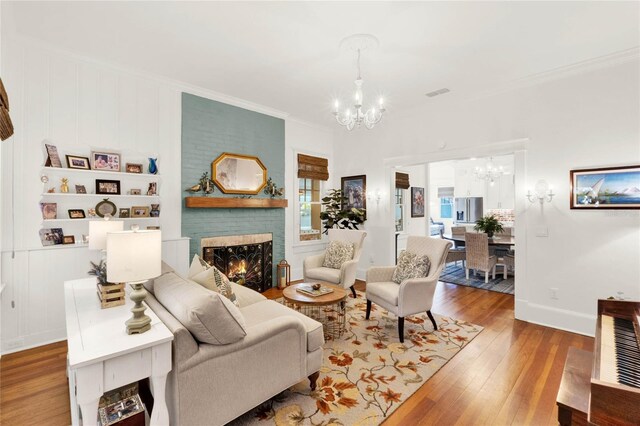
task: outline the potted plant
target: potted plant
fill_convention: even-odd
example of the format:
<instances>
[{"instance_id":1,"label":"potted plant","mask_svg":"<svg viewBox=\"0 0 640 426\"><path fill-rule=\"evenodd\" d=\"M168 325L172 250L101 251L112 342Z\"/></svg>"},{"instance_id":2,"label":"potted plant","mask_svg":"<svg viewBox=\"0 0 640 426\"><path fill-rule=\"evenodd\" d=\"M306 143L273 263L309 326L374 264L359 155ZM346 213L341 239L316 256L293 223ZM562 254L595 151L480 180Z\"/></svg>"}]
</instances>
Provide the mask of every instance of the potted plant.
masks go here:
<instances>
[{"instance_id":1,"label":"potted plant","mask_svg":"<svg viewBox=\"0 0 640 426\"><path fill-rule=\"evenodd\" d=\"M481 218L476 221L475 230L483 232L487 234L489 238L493 237L494 233L503 231L503 227L495 216L489 215Z\"/></svg>"},{"instance_id":2,"label":"potted plant","mask_svg":"<svg viewBox=\"0 0 640 426\"><path fill-rule=\"evenodd\" d=\"M106 263L103 258L98 264L90 261L91 268L87 274L96 276L99 284L106 285L108 284L106 276L107 274L107 267Z\"/></svg>"},{"instance_id":3,"label":"potted plant","mask_svg":"<svg viewBox=\"0 0 640 426\"><path fill-rule=\"evenodd\" d=\"M327 234L329 229L335 228L342 229L358 229L358 226L365 222L365 209L352 208L348 210L343 210L342 206L345 199L341 189L331 189L326 197L322 198L322 204L325 210L320 213L320 217L323 222L324 234Z\"/></svg>"}]
</instances>

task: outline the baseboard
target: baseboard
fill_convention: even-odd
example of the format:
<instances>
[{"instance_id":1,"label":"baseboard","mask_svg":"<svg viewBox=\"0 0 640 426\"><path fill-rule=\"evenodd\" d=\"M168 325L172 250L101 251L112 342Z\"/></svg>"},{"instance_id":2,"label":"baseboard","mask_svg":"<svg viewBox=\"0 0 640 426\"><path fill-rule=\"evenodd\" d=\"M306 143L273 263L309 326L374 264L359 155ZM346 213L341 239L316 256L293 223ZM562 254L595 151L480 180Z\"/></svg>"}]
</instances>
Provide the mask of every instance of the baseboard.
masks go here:
<instances>
[{"instance_id":1,"label":"baseboard","mask_svg":"<svg viewBox=\"0 0 640 426\"><path fill-rule=\"evenodd\" d=\"M14 339L9 339L0 343L0 350L2 355L18 352L53 343L66 340L66 329L62 329L60 330L55 330L37 334L19 337Z\"/></svg>"},{"instance_id":2,"label":"baseboard","mask_svg":"<svg viewBox=\"0 0 640 426\"><path fill-rule=\"evenodd\" d=\"M595 333L596 321L597 315L590 315L568 310L533 303L520 299L515 299L515 317L520 320L565 331L593 337Z\"/></svg>"}]
</instances>

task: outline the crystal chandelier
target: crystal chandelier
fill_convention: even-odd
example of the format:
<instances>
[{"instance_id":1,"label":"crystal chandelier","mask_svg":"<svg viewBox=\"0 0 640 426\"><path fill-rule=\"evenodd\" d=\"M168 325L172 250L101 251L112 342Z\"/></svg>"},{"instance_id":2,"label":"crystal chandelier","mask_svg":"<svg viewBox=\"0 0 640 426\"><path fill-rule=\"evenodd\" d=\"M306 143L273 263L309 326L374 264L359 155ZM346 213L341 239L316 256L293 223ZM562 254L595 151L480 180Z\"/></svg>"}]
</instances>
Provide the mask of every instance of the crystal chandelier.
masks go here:
<instances>
[{"instance_id":1,"label":"crystal chandelier","mask_svg":"<svg viewBox=\"0 0 640 426\"><path fill-rule=\"evenodd\" d=\"M493 165L492 156L490 158L485 167L486 168L476 167L474 173L475 177L480 180L487 180L492 187L496 180L500 178L504 173L503 166L496 167Z\"/></svg>"},{"instance_id":2,"label":"crystal chandelier","mask_svg":"<svg viewBox=\"0 0 640 426\"><path fill-rule=\"evenodd\" d=\"M364 112L362 106L364 98L362 89L363 81L361 74L360 63L361 51L367 48L373 47L377 47L378 42L376 38L370 35L364 34L358 34L345 38L341 44L346 47L357 52L357 77L355 81L356 91L355 89L353 111L350 107L340 113L340 101L334 100L333 113L337 122L349 130L360 127L364 124L367 129L372 129L376 124L380 122L385 111L384 102L382 96L378 100L378 107L372 107Z\"/></svg>"}]
</instances>

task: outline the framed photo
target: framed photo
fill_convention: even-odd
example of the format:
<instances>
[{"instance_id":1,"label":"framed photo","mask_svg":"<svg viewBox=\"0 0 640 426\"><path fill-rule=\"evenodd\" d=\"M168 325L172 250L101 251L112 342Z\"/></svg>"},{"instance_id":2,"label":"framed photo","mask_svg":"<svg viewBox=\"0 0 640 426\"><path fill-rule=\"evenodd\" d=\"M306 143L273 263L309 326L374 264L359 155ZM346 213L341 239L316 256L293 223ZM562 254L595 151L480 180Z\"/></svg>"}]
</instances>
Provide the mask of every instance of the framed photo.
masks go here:
<instances>
[{"instance_id":1,"label":"framed photo","mask_svg":"<svg viewBox=\"0 0 640 426\"><path fill-rule=\"evenodd\" d=\"M119 211L119 217L122 218L129 218L130 216L130 209L128 208L120 208Z\"/></svg>"},{"instance_id":2,"label":"framed photo","mask_svg":"<svg viewBox=\"0 0 640 426\"><path fill-rule=\"evenodd\" d=\"M75 244L75 237L72 235L64 235L62 239L62 244Z\"/></svg>"},{"instance_id":3,"label":"framed photo","mask_svg":"<svg viewBox=\"0 0 640 426\"><path fill-rule=\"evenodd\" d=\"M135 173L139 174L143 173L143 164L126 163L126 172L129 173Z\"/></svg>"},{"instance_id":4,"label":"framed photo","mask_svg":"<svg viewBox=\"0 0 640 426\"><path fill-rule=\"evenodd\" d=\"M86 189L84 185L75 185L75 189L77 194L87 194Z\"/></svg>"},{"instance_id":5,"label":"framed photo","mask_svg":"<svg viewBox=\"0 0 640 426\"><path fill-rule=\"evenodd\" d=\"M70 209L68 210L69 218L72 219L83 219L86 217L85 214L84 210L80 209Z\"/></svg>"},{"instance_id":6,"label":"framed photo","mask_svg":"<svg viewBox=\"0 0 640 426\"><path fill-rule=\"evenodd\" d=\"M120 181L116 180L109 180L95 179L96 194L111 195L120 195Z\"/></svg>"},{"instance_id":7,"label":"framed photo","mask_svg":"<svg viewBox=\"0 0 640 426\"><path fill-rule=\"evenodd\" d=\"M92 218L97 217L97 213L95 208L89 208L87 211L87 215Z\"/></svg>"},{"instance_id":8,"label":"framed photo","mask_svg":"<svg viewBox=\"0 0 640 426\"><path fill-rule=\"evenodd\" d=\"M132 206L131 209L131 217L134 218L145 217L149 217L150 215L150 208L147 206Z\"/></svg>"},{"instance_id":9,"label":"framed photo","mask_svg":"<svg viewBox=\"0 0 640 426\"><path fill-rule=\"evenodd\" d=\"M147 226L146 229L149 230L159 230L161 229L160 226Z\"/></svg>"},{"instance_id":10,"label":"framed photo","mask_svg":"<svg viewBox=\"0 0 640 426\"><path fill-rule=\"evenodd\" d=\"M341 187L344 198L342 207L344 211L352 208L365 209L365 219L366 217L366 175L357 175L359 176L341 177Z\"/></svg>"},{"instance_id":11,"label":"framed photo","mask_svg":"<svg viewBox=\"0 0 640 426\"><path fill-rule=\"evenodd\" d=\"M107 199L103 200L96 205L95 212L99 217L104 217L107 215L114 217L117 211L115 204ZM89 209L89 214L91 217L91 210L93 209Z\"/></svg>"},{"instance_id":12,"label":"framed photo","mask_svg":"<svg viewBox=\"0 0 640 426\"><path fill-rule=\"evenodd\" d=\"M411 187L411 217L425 217L425 205L424 188L420 187Z\"/></svg>"},{"instance_id":13,"label":"framed photo","mask_svg":"<svg viewBox=\"0 0 640 426\"><path fill-rule=\"evenodd\" d=\"M68 168L73 169L79 169L90 170L90 163L89 158L85 157L76 156L70 155L66 155L66 159Z\"/></svg>"},{"instance_id":14,"label":"framed photo","mask_svg":"<svg viewBox=\"0 0 640 426\"><path fill-rule=\"evenodd\" d=\"M48 220L57 219L57 203L40 203L42 214L42 216L44 220Z\"/></svg>"},{"instance_id":15,"label":"framed photo","mask_svg":"<svg viewBox=\"0 0 640 426\"><path fill-rule=\"evenodd\" d=\"M45 148L47 152L47 159L44 166L59 168L63 167L59 155L57 151L57 147L53 145L45 144Z\"/></svg>"},{"instance_id":16,"label":"framed photo","mask_svg":"<svg viewBox=\"0 0 640 426\"><path fill-rule=\"evenodd\" d=\"M130 195L141 195L141 189L131 189L130 191Z\"/></svg>"},{"instance_id":17,"label":"framed photo","mask_svg":"<svg viewBox=\"0 0 640 426\"><path fill-rule=\"evenodd\" d=\"M157 183L155 182L150 182L149 185L148 192L147 190L147 195L156 195L157 193Z\"/></svg>"},{"instance_id":18,"label":"framed photo","mask_svg":"<svg viewBox=\"0 0 640 426\"><path fill-rule=\"evenodd\" d=\"M63 233L62 228L44 228L40 229L39 233L42 245L44 246L48 246L62 244L63 240Z\"/></svg>"},{"instance_id":19,"label":"framed photo","mask_svg":"<svg viewBox=\"0 0 640 426\"><path fill-rule=\"evenodd\" d=\"M91 152L91 161L92 163L91 168L94 170L109 171L120 172L120 154L116 153L96 152Z\"/></svg>"},{"instance_id":20,"label":"framed photo","mask_svg":"<svg viewBox=\"0 0 640 426\"><path fill-rule=\"evenodd\" d=\"M570 176L571 194L570 209L640 209L640 164L631 166L600 168L576 170L570 170Z\"/></svg>"}]
</instances>

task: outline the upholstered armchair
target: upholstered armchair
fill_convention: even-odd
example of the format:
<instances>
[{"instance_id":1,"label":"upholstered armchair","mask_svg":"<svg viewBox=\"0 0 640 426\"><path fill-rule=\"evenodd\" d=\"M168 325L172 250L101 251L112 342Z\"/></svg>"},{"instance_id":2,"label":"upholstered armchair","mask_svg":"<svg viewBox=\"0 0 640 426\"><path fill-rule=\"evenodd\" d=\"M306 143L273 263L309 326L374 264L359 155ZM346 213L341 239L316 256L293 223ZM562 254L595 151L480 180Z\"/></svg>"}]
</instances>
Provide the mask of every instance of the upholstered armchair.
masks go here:
<instances>
[{"instance_id":1,"label":"upholstered armchair","mask_svg":"<svg viewBox=\"0 0 640 426\"><path fill-rule=\"evenodd\" d=\"M396 267L372 267L367 272L366 295L367 302L366 319L369 319L372 302L384 308L398 316L398 329L400 342L404 342L404 317L426 311L436 331L437 324L431 312L434 294L439 277L444 267L448 251L451 246L450 241L424 236L409 236L406 250L421 256L427 255L431 264L427 277L407 279L398 284L392 280Z\"/></svg>"},{"instance_id":2,"label":"upholstered armchair","mask_svg":"<svg viewBox=\"0 0 640 426\"><path fill-rule=\"evenodd\" d=\"M329 241L343 241L353 243L354 247L354 251L352 259L342 264L341 269L336 269L323 266L325 259L325 253L305 258L303 264L303 275L305 281L319 280L335 284L351 290L354 298L357 295L353 286L355 282L358 262L362 251L363 243L366 233L365 231L336 229L330 229L328 232Z\"/></svg>"}]
</instances>

